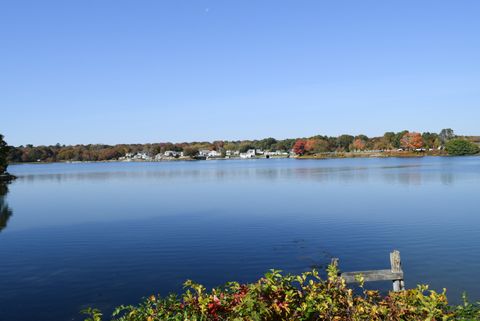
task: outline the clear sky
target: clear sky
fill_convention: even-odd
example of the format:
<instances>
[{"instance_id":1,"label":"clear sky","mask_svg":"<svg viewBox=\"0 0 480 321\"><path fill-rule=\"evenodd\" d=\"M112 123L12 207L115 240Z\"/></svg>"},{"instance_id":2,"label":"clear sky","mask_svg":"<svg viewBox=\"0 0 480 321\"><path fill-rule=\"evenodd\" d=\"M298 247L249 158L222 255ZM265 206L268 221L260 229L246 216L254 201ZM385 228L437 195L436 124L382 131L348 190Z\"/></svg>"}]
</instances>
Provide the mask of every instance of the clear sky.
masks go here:
<instances>
[{"instance_id":1,"label":"clear sky","mask_svg":"<svg viewBox=\"0 0 480 321\"><path fill-rule=\"evenodd\" d=\"M280 138L310 136L318 134L337 135L342 133L380 135L387 131L413 130L438 132L441 128L450 127L463 134L480 134L480 0L377 0L326 1L278 0L199 0L111 1L103 0L37 1L10 0L0 2L0 130L10 144L140 143L170 141L175 142L226 139Z\"/></svg>"}]
</instances>

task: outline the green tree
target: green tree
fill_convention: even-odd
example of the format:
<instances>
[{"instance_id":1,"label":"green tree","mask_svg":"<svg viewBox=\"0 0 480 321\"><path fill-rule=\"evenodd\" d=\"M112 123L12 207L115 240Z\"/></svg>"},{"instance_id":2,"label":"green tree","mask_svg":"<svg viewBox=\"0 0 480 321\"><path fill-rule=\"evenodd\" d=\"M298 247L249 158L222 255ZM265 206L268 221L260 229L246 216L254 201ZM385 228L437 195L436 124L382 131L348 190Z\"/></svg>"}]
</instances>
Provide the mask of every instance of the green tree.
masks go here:
<instances>
[{"instance_id":1,"label":"green tree","mask_svg":"<svg viewBox=\"0 0 480 321\"><path fill-rule=\"evenodd\" d=\"M242 154L243 153L247 152L249 149L254 149L255 147L252 143L248 142L244 142L240 145L239 150Z\"/></svg>"},{"instance_id":2,"label":"green tree","mask_svg":"<svg viewBox=\"0 0 480 321\"><path fill-rule=\"evenodd\" d=\"M396 133L394 138L393 139L393 147L396 148L400 148L401 146L401 140L408 131L409 130L406 130Z\"/></svg>"},{"instance_id":3,"label":"green tree","mask_svg":"<svg viewBox=\"0 0 480 321\"><path fill-rule=\"evenodd\" d=\"M258 142L259 147L264 150L271 150L273 145L275 145L277 142L277 140L273 138L270 137L268 138L263 139Z\"/></svg>"},{"instance_id":4,"label":"green tree","mask_svg":"<svg viewBox=\"0 0 480 321\"><path fill-rule=\"evenodd\" d=\"M292 149L296 141L295 139L284 139L286 140L277 141L277 143L272 146L271 149L274 150L287 151Z\"/></svg>"},{"instance_id":5,"label":"green tree","mask_svg":"<svg viewBox=\"0 0 480 321\"><path fill-rule=\"evenodd\" d=\"M3 135L0 134L0 174L4 174L6 171L8 164L7 158L8 156L9 151L9 147L3 138L4 138Z\"/></svg>"},{"instance_id":6,"label":"green tree","mask_svg":"<svg viewBox=\"0 0 480 321\"><path fill-rule=\"evenodd\" d=\"M463 139L453 139L449 141L448 141L445 147L445 148L449 155L455 156L470 155L476 154L480 152L480 147L474 143L470 141Z\"/></svg>"},{"instance_id":7,"label":"green tree","mask_svg":"<svg viewBox=\"0 0 480 321\"><path fill-rule=\"evenodd\" d=\"M442 144L446 144L447 142L455 137L454 132L452 129L448 128L446 129L442 129L439 135L440 139L442 143Z\"/></svg>"},{"instance_id":8,"label":"green tree","mask_svg":"<svg viewBox=\"0 0 480 321\"><path fill-rule=\"evenodd\" d=\"M435 133L425 132L422 135L423 143L424 141L424 146L427 148L435 148L439 147L440 142L439 135Z\"/></svg>"},{"instance_id":9,"label":"green tree","mask_svg":"<svg viewBox=\"0 0 480 321\"><path fill-rule=\"evenodd\" d=\"M197 156L199 149L197 148L188 146L183 149L184 156L190 157L194 158L193 157Z\"/></svg>"},{"instance_id":10,"label":"green tree","mask_svg":"<svg viewBox=\"0 0 480 321\"><path fill-rule=\"evenodd\" d=\"M237 150L238 146L238 144L236 144L233 142L228 142L224 144L224 149L227 150Z\"/></svg>"},{"instance_id":11,"label":"green tree","mask_svg":"<svg viewBox=\"0 0 480 321\"><path fill-rule=\"evenodd\" d=\"M341 149L346 150L344 151L349 151L349 147L353 142L354 140L354 136L344 134L344 135L339 136L337 139L337 146Z\"/></svg>"},{"instance_id":12,"label":"green tree","mask_svg":"<svg viewBox=\"0 0 480 321\"><path fill-rule=\"evenodd\" d=\"M385 149L392 149L394 146L395 139L396 135L394 132L385 132L382 139L382 142Z\"/></svg>"},{"instance_id":13,"label":"green tree","mask_svg":"<svg viewBox=\"0 0 480 321\"><path fill-rule=\"evenodd\" d=\"M359 135L358 135L354 138L356 139L360 139L365 142L368 142L369 138L365 135L361 134Z\"/></svg>"}]
</instances>

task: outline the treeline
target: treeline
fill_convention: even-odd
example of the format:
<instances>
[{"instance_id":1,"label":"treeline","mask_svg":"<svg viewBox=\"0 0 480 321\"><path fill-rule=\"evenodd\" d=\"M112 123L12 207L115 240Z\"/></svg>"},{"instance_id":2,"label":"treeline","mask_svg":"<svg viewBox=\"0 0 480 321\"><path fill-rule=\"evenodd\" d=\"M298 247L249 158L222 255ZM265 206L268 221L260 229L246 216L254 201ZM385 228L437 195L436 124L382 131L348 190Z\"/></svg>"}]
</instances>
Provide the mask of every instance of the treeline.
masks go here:
<instances>
[{"instance_id":1,"label":"treeline","mask_svg":"<svg viewBox=\"0 0 480 321\"><path fill-rule=\"evenodd\" d=\"M199 142L183 143L163 143L141 144L128 144L108 145L100 144L78 145L62 145L58 144L49 146L36 146L30 145L15 147L11 147L8 157L9 163L24 162L39 162L74 161L99 161L114 160L126 155L128 153L145 153L152 156L168 151L183 152L189 156L193 156L200 150L210 150L223 151L230 150L244 152L250 149L275 150L291 150L296 139L277 140L273 138L268 138L260 140Z\"/></svg>"},{"instance_id":2,"label":"treeline","mask_svg":"<svg viewBox=\"0 0 480 321\"><path fill-rule=\"evenodd\" d=\"M406 130L399 132L386 132L383 136L370 138L365 135L359 135L355 136L349 135L342 135L338 137L316 136L305 139L298 139L293 147L294 152L299 155L324 153L329 152L346 152L371 150L378 151L382 151L400 149L404 150L431 149L438 149L443 147L449 141L456 137L452 129L443 129L439 134L427 132L422 133L414 132L410 132Z\"/></svg>"},{"instance_id":3,"label":"treeline","mask_svg":"<svg viewBox=\"0 0 480 321\"><path fill-rule=\"evenodd\" d=\"M125 144L113 145L94 144L84 145L67 145L37 146L29 145L9 148L8 159L9 163L20 162L40 162L75 161L100 161L115 160L129 153L145 153L152 156L169 151L183 152L187 156L194 156L200 150L215 150L221 152L229 150L234 151L245 152L250 149L257 149L275 151L289 151L293 149L295 153L300 155L333 152L346 152L370 150L386 150L403 149L408 150L421 149L440 149L449 141L457 137L451 129L444 129L439 133L432 133L428 132L420 133L406 131L396 132L386 132L383 136L370 138L364 135L341 135L337 137L317 135L312 137L280 140L269 138L257 140L200 142L180 143ZM475 141L480 141L480 137L470 137L466 140Z\"/></svg>"}]
</instances>

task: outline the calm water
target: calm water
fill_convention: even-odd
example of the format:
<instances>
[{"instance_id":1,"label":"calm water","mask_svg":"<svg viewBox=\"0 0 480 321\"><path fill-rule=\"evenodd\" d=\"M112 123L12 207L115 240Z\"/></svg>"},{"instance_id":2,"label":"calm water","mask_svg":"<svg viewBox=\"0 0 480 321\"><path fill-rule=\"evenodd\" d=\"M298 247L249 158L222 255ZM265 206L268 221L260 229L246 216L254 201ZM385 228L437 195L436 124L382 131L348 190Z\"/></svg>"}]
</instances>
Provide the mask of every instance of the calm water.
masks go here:
<instances>
[{"instance_id":1,"label":"calm water","mask_svg":"<svg viewBox=\"0 0 480 321\"><path fill-rule=\"evenodd\" d=\"M480 299L480 288L477 281L480 268L480 213L479 209L480 157L460 158L378 159L350 159L317 161L283 160L219 161L156 163L114 163L23 165L10 166L10 171L20 178L9 185L5 200L13 215L2 218L6 225L0 232L0 320L35 321L79 320L78 311L87 306L95 306L109 312L113 305L136 303L142 296L179 291L184 280L193 279L208 286L216 286L231 280L252 281L271 268L298 273L314 267L322 268L334 257L340 257L340 266L345 270L389 268L389 250L400 249L408 287L420 283L429 283L435 289L446 287L452 301L458 301L462 291L467 291L473 299ZM389 288L389 284L379 283L370 287Z\"/></svg>"}]
</instances>

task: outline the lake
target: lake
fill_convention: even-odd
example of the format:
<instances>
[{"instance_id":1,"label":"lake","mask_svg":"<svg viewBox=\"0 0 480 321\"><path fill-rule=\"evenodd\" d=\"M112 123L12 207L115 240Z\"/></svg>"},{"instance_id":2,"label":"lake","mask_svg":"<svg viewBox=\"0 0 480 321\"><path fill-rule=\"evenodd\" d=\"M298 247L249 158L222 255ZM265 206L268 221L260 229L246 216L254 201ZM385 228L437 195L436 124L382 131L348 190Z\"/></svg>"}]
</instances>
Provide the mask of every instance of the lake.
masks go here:
<instances>
[{"instance_id":1,"label":"lake","mask_svg":"<svg viewBox=\"0 0 480 321\"><path fill-rule=\"evenodd\" d=\"M400 249L407 288L425 282L438 291L446 287L451 302L459 302L462 291L466 291L473 300L480 300L480 288L477 280L480 269L480 213L479 209L480 157L425 157L415 158L303 160L279 159L146 163L124 163L30 164L9 166L9 171L18 176L3 197L12 215L3 215L0 236L0 320L35 321L83 320L78 311L91 305L110 313L113 306L137 303L143 297L156 293L164 294L181 291L183 281L190 278L209 287L235 280L245 282L254 281L270 268L296 273L315 268L324 269L333 257L340 257L340 267L346 271L389 268L389 251ZM371 288L390 289L391 283L368 283Z\"/></svg>"}]
</instances>

